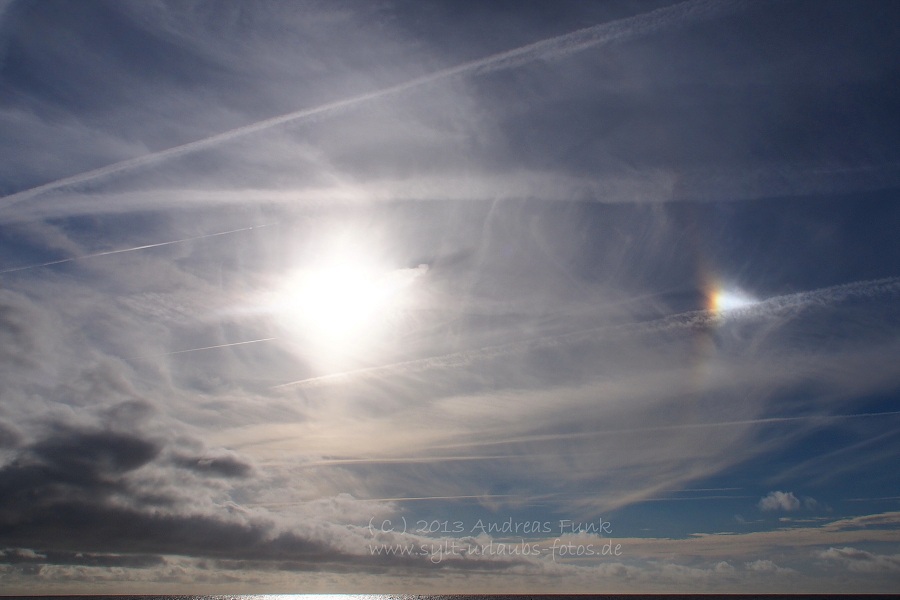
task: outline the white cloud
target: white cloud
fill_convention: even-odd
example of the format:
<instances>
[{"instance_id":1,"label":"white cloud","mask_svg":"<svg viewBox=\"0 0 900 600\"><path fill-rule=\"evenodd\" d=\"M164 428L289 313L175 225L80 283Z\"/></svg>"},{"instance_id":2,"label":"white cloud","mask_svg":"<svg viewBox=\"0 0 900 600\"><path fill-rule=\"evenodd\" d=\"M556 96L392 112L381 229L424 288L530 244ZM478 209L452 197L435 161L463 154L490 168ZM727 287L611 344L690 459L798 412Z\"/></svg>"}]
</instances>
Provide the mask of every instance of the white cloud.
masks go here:
<instances>
[{"instance_id":1,"label":"white cloud","mask_svg":"<svg viewBox=\"0 0 900 600\"><path fill-rule=\"evenodd\" d=\"M759 508L764 511L773 511L777 510L790 511L794 511L799 509L801 504L800 500L791 492L773 491L761 499L758 504Z\"/></svg>"},{"instance_id":2,"label":"white cloud","mask_svg":"<svg viewBox=\"0 0 900 600\"><path fill-rule=\"evenodd\" d=\"M725 574L731 574L735 572L734 568L731 564L726 561L720 561L715 565L714 569L716 573Z\"/></svg>"},{"instance_id":3,"label":"white cloud","mask_svg":"<svg viewBox=\"0 0 900 600\"><path fill-rule=\"evenodd\" d=\"M761 573L789 573L794 571L788 568L782 568L772 561L764 559L760 559L752 562L745 563L745 568L748 570Z\"/></svg>"},{"instance_id":4,"label":"white cloud","mask_svg":"<svg viewBox=\"0 0 900 600\"><path fill-rule=\"evenodd\" d=\"M832 547L827 550L820 552L818 556L825 560L842 566L846 569L855 572L873 573L884 572L900 572L900 554L890 555L881 555L850 547L836 548Z\"/></svg>"},{"instance_id":5,"label":"white cloud","mask_svg":"<svg viewBox=\"0 0 900 600\"><path fill-rule=\"evenodd\" d=\"M833 522L828 525L829 528L836 531L841 530L848 530L883 527L890 528L897 528L900 524L900 511L894 511L882 513L853 517L844 518Z\"/></svg>"}]
</instances>

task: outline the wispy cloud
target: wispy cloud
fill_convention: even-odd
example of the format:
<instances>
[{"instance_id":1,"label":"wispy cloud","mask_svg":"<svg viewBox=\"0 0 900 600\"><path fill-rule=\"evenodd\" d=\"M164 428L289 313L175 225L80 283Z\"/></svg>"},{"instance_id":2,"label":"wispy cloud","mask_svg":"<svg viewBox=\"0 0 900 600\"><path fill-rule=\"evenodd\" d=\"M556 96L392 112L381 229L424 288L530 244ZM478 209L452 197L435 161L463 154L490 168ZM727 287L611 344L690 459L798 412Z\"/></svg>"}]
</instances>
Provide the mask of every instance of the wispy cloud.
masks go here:
<instances>
[{"instance_id":1,"label":"wispy cloud","mask_svg":"<svg viewBox=\"0 0 900 600\"><path fill-rule=\"evenodd\" d=\"M857 297L869 297L881 294L893 295L900 291L900 276L878 280L853 282L830 287L774 297L743 308L730 311L726 316L715 310L689 311L650 321L598 327L555 336L517 342L445 355L321 376L280 384L275 388L286 388L296 386L313 386L349 377L362 376L373 376L400 371L458 367L468 365L477 360L536 349L577 343L583 340L664 332L671 329L688 329L715 324L723 320L738 321L765 318L784 311L822 303L837 303Z\"/></svg>"},{"instance_id":2,"label":"wispy cloud","mask_svg":"<svg viewBox=\"0 0 900 600\"><path fill-rule=\"evenodd\" d=\"M21 271L67 263L77 261L129 252L133 252L177 244L204 239L254 230L259 228L272 226L271 224L267 224L226 231L207 234L193 237L126 248L93 253L59 259L42 263L9 268L0 270L0 275Z\"/></svg>"},{"instance_id":3,"label":"wispy cloud","mask_svg":"<svg viewBox=\"0 0 900 600\"><path fill-rule=\"evenodd\" d=\"M662 8L630 18L594 26L565 35L559 36L422 76L397 85L349 98L263 120L202 139L151 154L127 160L11 194L0 199L0 209L57 189L75 186L128 170L216 146L235 139L279 126L337 113L363 103L397 94L444 79L466 75L474 75L512 68L537 60L554 58L630 37L655 33L670 28L718 16L741 5L741 1L717 2L710 0L689 0L670 7Z\"/></svg>"}]
</instances>

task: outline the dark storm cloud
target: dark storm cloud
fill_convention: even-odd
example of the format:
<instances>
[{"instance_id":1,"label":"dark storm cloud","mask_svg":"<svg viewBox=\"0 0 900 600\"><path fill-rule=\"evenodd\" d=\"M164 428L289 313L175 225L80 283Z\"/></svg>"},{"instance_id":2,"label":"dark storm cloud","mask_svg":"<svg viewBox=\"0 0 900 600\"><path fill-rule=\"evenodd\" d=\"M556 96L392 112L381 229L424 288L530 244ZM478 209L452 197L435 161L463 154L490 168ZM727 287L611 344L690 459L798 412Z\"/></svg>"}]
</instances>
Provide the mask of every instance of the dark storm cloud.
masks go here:
<instances>
[{"instance_id":1,"label":"dark storm cloud","mask_svg":"<svg viewBox=\"0 0 900 600\"><path fill-rule=\"evenodd\" d=\"M158 455L162 447L159 442L140 438L135 435L102 430L80 431L62 426L49 436L19 450L14 458L0 469L0 494L4 526L12 526L21 521L23 513L50 511L61 502L76 501L92 502L104 501L116 493L127 493L129 488L124 475L147 464Z\"/></svg>"},{"instance_id":2,"label":"dark storm cloud","mask_svg":"<svg viewBox=\"0 0 900 600\"><path fill-rule=\"evenodd\" d=\"M129 554L120 555L114 554L102 554L78 552L44 551L39 551L15 549L0 550L0 563L15 565L77 565L93 567L110 567L143 568L160 566L165 562L162 557L153 555Z\"/></svg>"},{"instance_id":3,"label":"dark storm cloud","mask_svg":"<svg viewBox=\"0 0 900 600\"><path fill-rule=\"evenodd\" d=\"M203 457L193 456L179 456L174 459L174 463L183 468L188 469L202 475L225 477L235 477L239 478L246 477L253 472L252 466L233 456Z\"/></svg>"},{"instance_id":4,"label":"dark storm cloud","mask_svg":"<svg viewBox=\"0 0 900 600\"><path fill-rule=\"evenodd\" d=\"M71 431L63 430L53 432L49 437L35 444L29 448L38 465L62 476L69 477L73 480L90 484L134 470L150 462L159 454L161 447L159 443L132 435L109 431Z\"/></svg>"},{"instance_id":5,"label":"dark storm cloud","mask_svg":"<svg viewBox=\"0 0 900 600\"><path fill-rule=\"evenodd\" d=\"M0 448L12 448L17 446L22 439L21 434L11 425L0 420Z\"/></svg>"},{"instance_id":6,"label":"dark storm cloud","mask_svg":"<svg viewBox=\"0 0 900 600\"><path fill-rule=\"evenodd\" d=\"M179 508L175 498L156 497L150 499L154 506L176 511L167 513L151 511L128 475L156 460L163 448L162 441L111 431L80 431L58 426L50 436L22 449L15 458L0 469L0 538L4 544L67 553L75 552L177 554L208 556L244 556L245 551L262 559L318 556L327 553L328 545L309 541L289 533L274 534L272 523L237 522L205 514L191 514L190 508ZM232 457L213 459L205 468L193 461L192 468L201 472L227 476L241 476L249 472L249 466ZM137 503L139 508L129 508L120 504L123 499Z\"/></svg>"},{"instance_id":7,"label":"dark storm cloud","mask_svg":"<svg viewBox=\"0 0 900 600\"><path fill-rule=\"evenodd\" d=\"M457 569L480 571L504 570L522 563L520 558L502 558L489 561L467 560L459 556L448 557L439 563L429 560L428 556L397 556L360 552L370 540L359 534L350 534L344 527L333 527L328 535L282 531L266 520L231 521L219 516L192 514L170 514L129 509L107 502L84 503L62 499L39 507L30 506L14 512L0 508L0 537L7 546L34 548L25 553L7 550L0 558L0 562L34 565L57 564L77 564L91 566L124 566L142 568L156 566L162 562L157 555L174 555L217 560L217 566L226 569L350 572L358 570L376 572L405 567L416 570ZM397 542L409 544L424 541L398 538ZM349 539L351 546L343 550Z\"/></svg>"},{"instance_id":8,"label":"dark storm cloud","mask_svg":"<svg viewBox=\"0 0 900 600\"><path fill-rule=\"evenodd\" d=\"M419 569L458 568L477 571L505 569L522 562L518 560L499 560L483 564L452 557L439 566L425 557L360 554L366 540L363 530L351 534L346 528L324 524L292 530L262 515L210 511L193 506L190 498L177 497L170 488L148 493L141 485L140 469L151 469L150 480L164 475L167 462L205 477L247 478L255 469L235 455L191 456L178 449L170 460L162 457L168 448L178 448L178 442L110 430L79 430L66 425L45 426L41 430L48 436L19 449L13 459L0 468L0 542L8 548L0 553L0 562L38 573L46 565L74 565L93 567L153 568L164 564L163 554L221 560L220 569L241 569L339 572L359 569L378 573L393 567ZM193 482L188 489L194 494L204 494L202 483Z\"/></svg>"},{"instance_id":9,"label":"dark storm cloud","mask_svg":"<svg viewBox=\"0 0 900 600\"><path fill-rule=\"evenodd\" d=\"M163 514L124 508L108 503L87 503L60 499L37 507L24 506L15 516L5 512L0 534L6 544L69 551L146 553L217 557L254 556L261 559L286 558L320 558L330 553L328 544L311 541L289 533L273 534L272 525L264 523L240 523L205 515L179 514Z\"/></svg>"}]
</instances>

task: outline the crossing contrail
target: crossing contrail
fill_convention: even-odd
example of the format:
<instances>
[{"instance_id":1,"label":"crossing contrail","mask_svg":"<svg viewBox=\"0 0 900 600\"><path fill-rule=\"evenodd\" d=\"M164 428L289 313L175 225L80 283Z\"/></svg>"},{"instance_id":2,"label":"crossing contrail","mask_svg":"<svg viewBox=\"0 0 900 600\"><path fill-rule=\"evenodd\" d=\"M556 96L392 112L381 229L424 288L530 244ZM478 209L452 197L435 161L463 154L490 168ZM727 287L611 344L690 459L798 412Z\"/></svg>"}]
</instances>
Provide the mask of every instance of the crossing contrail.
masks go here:
<instances>
[{"instance_id":1,"label":"crossing contrail","mask_svg":"<svg viewBox=\"0 0 900 600\"><path fill-rule=\"evenodd\" d=\"M34 264L0 270L0 275L5 274L50 266L99 257L160 247L192 241L237 233L257 229L274 226L275 224L268 224L248 227L232 230L207 234L186 238L126 248L100 252L83 255Z\"/></svg>"},{"instance_id":2,"label":"crossing contrail","mask_svg":"<svg viewBox=\"0 0 900 600\"><path fill-rule=\"evenodd\" d=\"M639 334L697 327L713 326L727 320L760 318L787 310L817 304L832 304L851 298L873 297L880 294L900 292L900 276L873 280L866 280L773 297L742 308L727 311L701 310L679 313L650 321L603 326L547 337L486 347L431 357L308 378L277 385L271 389L278 389L299 386L316 386L347 378L393 372L412 372L435 368L449 368L469 365L472 361L492 358L508 354L588 340L600 334Z\"/></svg>"},{"instance_id":3,"label":"crossing contrail","mask_svg":"<svg viewBox=\"0 0 900 600\"><path fill-rule=\"evenodd\" d=\"M269 118L205 138L146 155L126 160L41 185L0 198L0 208L56 190L103 178L111 175L216 146L234 139L289 123L297 123L316 117L323 117L364 103L402 93L414 88L458 76L476 75L514 68L539 60L552 60L596 47L710 19L733 11L747 3L742 0L690 0L684 2L627 18L589 27L424 75L399 84L342 100Z\"/></svg>"},{"instance_id":4,"label":"crossing contrail","mask_svg":"<svg viewBox=\"0 0 900 600\"><path fill-rule=\"evenodd\" d=\"M235 342L195 348L166 352L155 354L129 357L124 360L137 360L188 353L244 345L278 340L274 337Z\"/></svg>"}]
</instances>

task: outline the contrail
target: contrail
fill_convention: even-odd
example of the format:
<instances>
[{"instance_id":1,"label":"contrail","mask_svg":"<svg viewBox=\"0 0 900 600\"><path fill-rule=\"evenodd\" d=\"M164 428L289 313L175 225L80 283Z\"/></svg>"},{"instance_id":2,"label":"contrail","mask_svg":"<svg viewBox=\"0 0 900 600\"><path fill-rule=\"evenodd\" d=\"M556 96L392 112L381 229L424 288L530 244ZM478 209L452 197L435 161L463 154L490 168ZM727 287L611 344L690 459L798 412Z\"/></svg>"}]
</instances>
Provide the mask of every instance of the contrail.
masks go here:
<instances>
[{"instance_id":1,"label":"contrail","mask_svg":"<svg viewBox=\"0 0 900 600\"><path fill-rule=\"evenodd\" d=\"M627 18L593 26L427 74L396 85L342 100L277 116L154 153L126 160L41 185L0 198L0 208L56 190L99 179L110 175L215 146L231 140L282 125L324 116L364 103L402 93L414 88L458 76L483 74L517 67L539 60L552 60L596 47L710 19L746 5L743 0L690 0L684 2Z\"/></svg>"},{"instance_id":2,"label":"contrail","mask_svg":"<svg viewBox=\"0 0 900 600\"><path fill-rule=\"evenodd\" d=\"M465 462L489 460L516 460L529 459L530 457L523 455L517 454L513 455L472 455L450 456L416 457L376 457L328 459L306 462L297 466L310 467L378 464L407 464L447 462Z\"/></svg>"},{"instance_id":3,"label":"contrail","mask_svg":"<svg viewBox=\"0 0 900 600\"><path fill-rule=\"evenodd\" d=\"M887 411L883 412L836 415L808 415L789 417L775 417L728 421L690 423L619 429L614 429L585 432L534 435L514 437L500 440L494 440L469 442L432 446L428 449L437 450L456 449L468 447L478 447L525 443L591 438L604 435L628 435L647 432L681 430L740 426L749 425L762 425L803 421L828 422L841 420L884 417L894 417L900 415L900 411Z\"/></svg>"},{"instance_id":4,"label":"contrail","mask_svg":"<svg viewBox=\"0 0 900 600\"><path fill-rule=\"evenodd\" d=\"M107 251L72 257L41 263L0 270L0 275L10 273L55 265L76 261L85 260L98 257L142 250L209 238L269 227L277 224L268 224L248 227L232 230L201 235L192 237L121 249Z\"/></svg>"},{"instance_id":5,"label":"contrail","mask_svg":"<svg viewBox=\"0 0 900 600\"><path fill-rule=\"evenodd\" d=\"M353 498L359 502L376 502L399 501L412 501L474 499L505 498L516 498L521 496L506 494L483 494L481 495L460 495L438 496L406 497L380 498ZM274 507L300 506L307 505L309 501L289 501L285 502L255 503L244 503L243 506Z\"/></svg>"},{"instance_id":6,"label":"contrail","mask_svg":"<svg viewBox=\"0 0 900 600\"><path fill-rule=\"evenodd\" d=\"M186 349L149 355L136 356L127 358L124 360L137 360L188 353L203 351L242 345L258 343L277 340L274 336L268 338L264 338L216 345L210 346Z\"/></svg>"},{"instance_id":7,"label":"contrail","mask_svg":"<svg viewBox=\"0 0 900 600\"><path fill-rule=\"evenodd\" d=\"M534 443L591 438L608 435L630 435L640 433L754 425L763 425L806 421L824 423L843 420L900 416L900 411L882 411L884 412L829 415L805 415L785 417L766 417L751 419L691 423L603 430L569 433L526 435L494 440L484 440L429 446L426 450L444 450L526 443ZM334 459L311 461L298 466L309 468L328 466L340 466L358 464L405 464L494 460L527 460L534 456L519 454L491 454L485 455L425 456L407 457L375 457ZM720 492L742 490L740 487L674 490L678 492ZM684 497L680 499L690 499L693 497ZM272 463L280 464L279 460Z\"/></svg>"},{"instance_id":8,"label":"contrail","mask_svg":"<svg viewBox=\"0 0 900 600\"><path fill-rule=\"evenodd\" d=\"M642 334L672 330L714 326L725 321L760 318L795 308L836 303L851 298L870 297L885 293L900 293L900 276L880 279L860 281L770 298L742 308L725 311L699 310L675 314L651 321L603 326L547 337L486 347L425 358L331 374L284 383L271 387L276 389L300 386L315 386L346 378L400 371L418 371L430 368L448 368L465 366L476 360L488 359L508 354L588 340L600 334Z\"/></svg>"},{"instance_id":9,"label":"contrail","mask_svg":"<svg viewBox=\"0 0 900 600\"><path fill-rule=\"evenodd\" d=\"M860 502L883 501L893 501L900 500L900 496L890 496L888 497L862 498L850 498L844 499L844 501L855 502Z\"/></svg>"},{"instance_id":10,"label":"contrail","mask_svg":"<svg viewBox=\"0 0 900 600\"><path fill-rule=\"evenodd\" d=\"M406 497L382 498L370 498L360 499L360 501L418 501L441 500L475 499L502 498L517 498L522 496L507 494L485 494L483 495L463 495L441 496Z\"/></svg>"},{"instance_id":11,"label":"contrail","mask_svg":"<svg viewBox=\"0 0 900 600\"><path fill-rule=\"evenodd\" d=\"M641 500L637 500L634 502L641 503L671 501L684 501L707 500L738 499L756 498L758 496L740 495L713 495L711 496L677 497L661 497L649 498Z\"/></svg>"}]
</instances>

